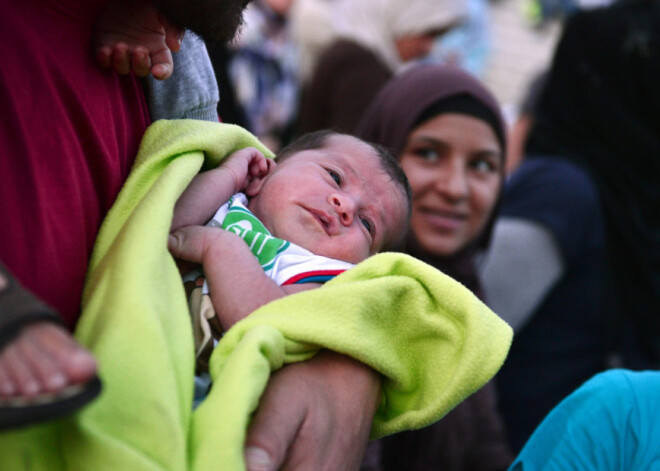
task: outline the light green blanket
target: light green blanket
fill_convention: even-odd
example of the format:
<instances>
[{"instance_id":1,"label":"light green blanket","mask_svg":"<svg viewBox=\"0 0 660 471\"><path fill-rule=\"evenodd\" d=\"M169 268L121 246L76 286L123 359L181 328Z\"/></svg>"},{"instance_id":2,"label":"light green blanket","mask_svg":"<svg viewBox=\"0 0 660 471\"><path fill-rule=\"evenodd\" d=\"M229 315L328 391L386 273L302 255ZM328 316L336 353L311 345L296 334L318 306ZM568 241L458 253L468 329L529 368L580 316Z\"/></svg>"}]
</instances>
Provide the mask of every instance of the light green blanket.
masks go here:
<instances>
[{"instance_id":1,"label":"light green blanket","mask_svg":"<svg viewBox=\"0 0 660 471\"><path fill-rule=\"evenodd\" d=\"M83 314L74 335L95 354L104 387L101 397L72 418L0 435L0 469L5 470L236 470L244 469L242 453L246 427L272 372L286 363L309 358L324 347L356 358L382 373L382 401L373 423L372 438L404 429L417 428L437 420L490 379L501 366L512 340L512 330L464 287L433 268L406 255L390 253L376 255L317 289L286 297L262 307L229 330L213 353L209 369L215 385L202 405L192 412L194 357L192 332L181 277L166 247L174 203L199 169L215 167L230 152L251 145L272 156L255 137L237 126L207 122L182 120L156 122L148 129L131 174L102 227L91 261L83 300Z\"/></svg>"}]
</instances>

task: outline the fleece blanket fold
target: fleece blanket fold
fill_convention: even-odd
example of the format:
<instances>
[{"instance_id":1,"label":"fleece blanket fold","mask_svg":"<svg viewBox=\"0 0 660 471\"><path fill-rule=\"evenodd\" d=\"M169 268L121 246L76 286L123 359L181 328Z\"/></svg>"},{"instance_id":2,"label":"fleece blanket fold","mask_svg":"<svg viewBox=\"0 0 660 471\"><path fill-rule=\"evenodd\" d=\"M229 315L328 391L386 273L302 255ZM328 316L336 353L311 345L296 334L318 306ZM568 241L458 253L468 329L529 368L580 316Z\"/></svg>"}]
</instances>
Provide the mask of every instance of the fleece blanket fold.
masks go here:
<instances>
[{"instance_id":1,"label":"fleece blanket fold","mask_svg":"<svg viewBox=\"0 0 660 471\"><path fill-rule=\"evenodd\" d=\"M32 470L244 470L243 447L247 425L272 372L287 363L308 359L324 347L348 355L366 363L382 374L382 400L374 420L372 438L423 426L437 420L490 379L504 362L512 337L511 329L463 286L433 268L404 254L377 254L327 283L324 287L286 297L260 308L228 331L210 358L210 374L215 384L201 406L192 411L194 362L193 338L182 281L166 245L174 204L191 179L201 170L217 166L229 153L247 146L257 147L269 157L273 154L248 132L234 125L188 120L155 122L146 133L129 179L101 228L90 264L76 338L97 356L104 390L97 400L74 416L55 422L0 435L0 470Z\"/></svg>"}]
</instances>

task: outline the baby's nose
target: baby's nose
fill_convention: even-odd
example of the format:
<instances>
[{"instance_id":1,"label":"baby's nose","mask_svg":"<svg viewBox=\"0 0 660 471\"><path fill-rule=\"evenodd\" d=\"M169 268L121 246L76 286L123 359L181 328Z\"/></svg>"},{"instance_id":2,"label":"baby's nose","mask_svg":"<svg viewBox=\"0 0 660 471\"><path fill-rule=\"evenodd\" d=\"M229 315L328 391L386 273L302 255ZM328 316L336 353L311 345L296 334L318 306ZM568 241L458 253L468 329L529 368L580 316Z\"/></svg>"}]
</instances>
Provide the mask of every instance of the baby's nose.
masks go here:
<instances>
[{"instance_id":1,"label":"baby's nose","mask_svg":"<svg viewBox=\"0 0 660 471\"><path fill-rule=\"evenodd\" d=\"M354 215L355 207L355 202L349 196L336 194L331 196L331 202L337 213L343 225L347 226L352 224Z\"/></svg>"}]
</instances>

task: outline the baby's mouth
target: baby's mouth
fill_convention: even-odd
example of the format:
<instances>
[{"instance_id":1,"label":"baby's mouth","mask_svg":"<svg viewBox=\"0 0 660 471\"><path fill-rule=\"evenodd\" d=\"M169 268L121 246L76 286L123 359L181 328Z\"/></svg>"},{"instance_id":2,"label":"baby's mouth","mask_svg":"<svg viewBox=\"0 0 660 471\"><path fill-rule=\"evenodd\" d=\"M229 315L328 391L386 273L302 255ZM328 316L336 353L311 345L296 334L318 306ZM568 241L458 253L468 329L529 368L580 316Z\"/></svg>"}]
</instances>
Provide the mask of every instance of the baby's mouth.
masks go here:
<instances>
[{"instance_id":1,"label":"baby's mouth","mask_svg":"<svg viewBox=\"0 0 660 471\"><path fill-rule=\"evenodd\" d=\"M331 217L324 213L323 212L311 209L307 209L312 215L319 223L326 233L326 234L331 235L332 220Z\"/></svg>"}]
</instances>

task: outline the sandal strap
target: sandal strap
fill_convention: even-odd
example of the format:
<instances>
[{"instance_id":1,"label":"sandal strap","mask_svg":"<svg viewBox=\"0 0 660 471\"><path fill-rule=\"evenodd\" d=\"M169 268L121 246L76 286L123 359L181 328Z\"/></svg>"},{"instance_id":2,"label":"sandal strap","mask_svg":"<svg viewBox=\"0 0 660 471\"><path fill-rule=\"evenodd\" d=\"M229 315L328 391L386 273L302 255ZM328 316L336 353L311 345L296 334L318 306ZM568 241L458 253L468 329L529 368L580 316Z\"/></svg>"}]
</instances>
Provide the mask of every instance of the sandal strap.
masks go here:
<instances>
[{"instance_id":1,"label":"sandal strap","mask_svg":"<svg viewBox=\"0 0 660 471\"><path fill-rule=\"evenodd\" d=\"M0 283L0 350L18 335L22 327L30 323L41 321L49 321L64 325L60 316L51 308L37 298L14 279L0 262L0 276L3 282Z\"/></svg>"}]
</instances>

